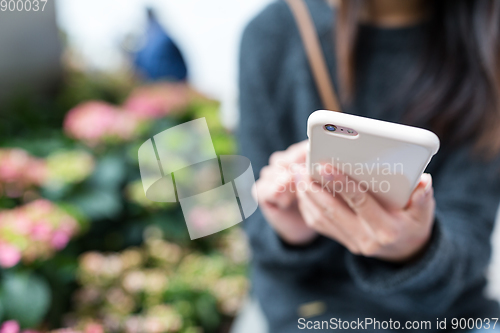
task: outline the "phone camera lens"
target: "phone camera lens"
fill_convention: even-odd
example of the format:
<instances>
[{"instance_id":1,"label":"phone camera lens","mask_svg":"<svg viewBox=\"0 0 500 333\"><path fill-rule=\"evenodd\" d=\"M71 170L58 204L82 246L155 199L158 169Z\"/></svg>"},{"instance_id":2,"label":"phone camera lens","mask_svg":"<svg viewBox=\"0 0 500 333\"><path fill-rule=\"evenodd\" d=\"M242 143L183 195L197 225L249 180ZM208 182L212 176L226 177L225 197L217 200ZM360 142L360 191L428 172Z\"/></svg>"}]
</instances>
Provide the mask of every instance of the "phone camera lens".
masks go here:
<instances>
[{"instance_id":1,"label":"phone camera lens","mask_svg":"<svg viewBox=\"0 0 500 333\"><path fill-rule=\"evenodd\" d=\"M332 132L336 131L337 127L334 125L328 124L324 126L324 127L327 131Z\"/></svg>"}]
</instances>

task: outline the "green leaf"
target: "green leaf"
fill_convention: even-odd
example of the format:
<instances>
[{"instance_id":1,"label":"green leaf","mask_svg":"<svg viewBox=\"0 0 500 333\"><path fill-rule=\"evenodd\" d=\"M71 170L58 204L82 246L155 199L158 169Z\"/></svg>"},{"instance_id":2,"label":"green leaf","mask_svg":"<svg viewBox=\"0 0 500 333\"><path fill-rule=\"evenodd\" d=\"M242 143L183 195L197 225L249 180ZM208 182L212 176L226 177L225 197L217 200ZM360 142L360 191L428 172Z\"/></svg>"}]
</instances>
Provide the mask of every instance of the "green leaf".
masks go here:
<instances>
[{"instance_id":1,"label":"green leaf","mask_svg":"<svg viewBox=\"0 0 500 333\"><path fill-rule=\"evenodd\" d=\"M1 299L0 300L0 322L3 322L4 312L4 310Z\"/></svg>"},{"instance_id":2,"label":"green leaf","mask_svg":"<svg viewBox=\"0 0 500 333\"><path fill-rule=\"evenodd\" d=\"M124 159L119 156L115 155L109 155L104 157L98 162L94 172L90 179L92 185L99 188L109 190L118 188L123 181L126 174Z\"/></svg>"},{"instance_id":3,"label":"green leaf","mask_svg":"<svg viewBox=\"0 0 500 333\"><path fill-rule=\"evenodd\" d=\"M215 299L212 295L208 294L202 294L196 301L195 305L197 312L198 316L203 327L210 331L215 330L220 322L220 318L219 314L217 310L217 304Z\"/></svg>"},{"instance_id":4,"label":"green leaf","mask_svg":"<svg viewBox=\"0 0 500 333\"><path fill-rule=\"evenodd\" d=\"M18 321L21 326L26 328L31 327L38 327L49 308L51 300L51 292L49 287L45 280L33 274L25 273L9 273L4 276L1 287L2 291L2 302L5 312L5 318L12 319Z\"/></svg>"},{"instance_id":5,"label":"green leaf","mask_svg":"<svg viewBox=\"0 0 500 333\"><path fill-rule=\"evenodd\" d=\"M116 191L108 191L92 190L78 197L71 202L73 204L91 220L96 220L104 218L112 218L119 214L122 208L119 195Z\"/></svg>"},{"instance_id":6,"label":"green leaf","mask_svg":"<svg viewBox=\"0 0 500 333\"><path fill-rule=\"evenodd\" d=\"M80 233L84 233L88 230L90 222L87 216L78 207L73 204L72 204L65 202L57 202L58 207L74 218L78 222L80 229Z\"/></svg>"}]
</instances>

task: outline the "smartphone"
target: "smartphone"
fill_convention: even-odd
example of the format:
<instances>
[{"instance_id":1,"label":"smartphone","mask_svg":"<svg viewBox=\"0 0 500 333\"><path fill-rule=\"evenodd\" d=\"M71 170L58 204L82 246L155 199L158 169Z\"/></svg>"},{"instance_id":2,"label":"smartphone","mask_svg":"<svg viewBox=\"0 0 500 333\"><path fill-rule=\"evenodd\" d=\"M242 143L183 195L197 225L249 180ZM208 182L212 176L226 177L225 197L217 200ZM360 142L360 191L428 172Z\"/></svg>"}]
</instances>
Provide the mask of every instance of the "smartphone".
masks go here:
<instances>
[{"instance_id":1,"label":"smartphone","mask_svg":"<svg viewBox=\"0 0 500 333\"><path fill-rule=\"evenodd\" d=\"M308 119L307 132L309 139L307 162L308 171L312 178L319 182L327 182L319 174L319 168L326 163L330 164L336 169L350 176L357 183L347 184L349 191L349 186L360 186L361 190L369 190L383 206L396 209L405 207L413 191L418 184L421 176L432 157L437 153L440 143L439 138L431 131L419 128L353 115L331 111L319 110L311 114Z\"/></svg>"}]
</instances>

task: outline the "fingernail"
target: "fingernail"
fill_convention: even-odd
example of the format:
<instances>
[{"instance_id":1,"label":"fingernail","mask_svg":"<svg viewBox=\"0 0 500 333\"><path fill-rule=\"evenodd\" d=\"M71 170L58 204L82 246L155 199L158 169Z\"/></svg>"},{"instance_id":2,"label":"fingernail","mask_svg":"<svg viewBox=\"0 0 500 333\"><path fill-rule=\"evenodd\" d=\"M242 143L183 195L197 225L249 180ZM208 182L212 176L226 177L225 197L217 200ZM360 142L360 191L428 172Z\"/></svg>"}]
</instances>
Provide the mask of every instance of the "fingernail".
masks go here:
<instances>
[{"instance_id":1,"label":"fingernail","mask_svg":"<svg viewBox=\"0 0 500 333\"><path fill-rule=\"evenodd\" d=\"M427 178L426 181L426 185L424 189L424 192L426 196L431 190L432 188L432 178L430 174L424 174L424 177Z\"/></svg>"}]
</instances>

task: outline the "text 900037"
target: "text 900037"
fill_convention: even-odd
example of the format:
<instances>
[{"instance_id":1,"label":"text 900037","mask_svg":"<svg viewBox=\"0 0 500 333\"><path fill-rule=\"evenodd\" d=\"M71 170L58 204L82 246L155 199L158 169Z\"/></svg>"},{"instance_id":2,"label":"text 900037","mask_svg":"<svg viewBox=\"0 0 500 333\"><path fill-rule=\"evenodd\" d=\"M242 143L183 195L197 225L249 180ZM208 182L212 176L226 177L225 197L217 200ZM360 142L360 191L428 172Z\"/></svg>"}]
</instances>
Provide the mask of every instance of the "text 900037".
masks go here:
<instances>
[{"instance_id":1,"label":"text 900037","mask_svg":"<svg viewBox=\"0 0 500 333\"><path fill-rule=\"evenodd\" d=\"M7 11L13 12L16 11L18 12L23 11L44 11L46 5L49 0L0 0L0 10L4 12Z\"/></svg>"}]
</instances>

